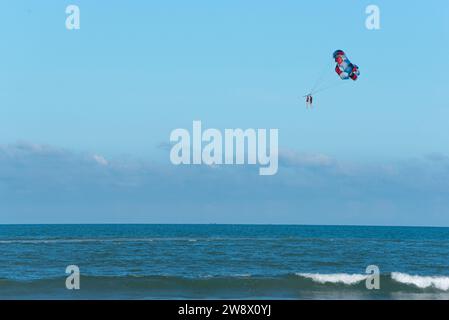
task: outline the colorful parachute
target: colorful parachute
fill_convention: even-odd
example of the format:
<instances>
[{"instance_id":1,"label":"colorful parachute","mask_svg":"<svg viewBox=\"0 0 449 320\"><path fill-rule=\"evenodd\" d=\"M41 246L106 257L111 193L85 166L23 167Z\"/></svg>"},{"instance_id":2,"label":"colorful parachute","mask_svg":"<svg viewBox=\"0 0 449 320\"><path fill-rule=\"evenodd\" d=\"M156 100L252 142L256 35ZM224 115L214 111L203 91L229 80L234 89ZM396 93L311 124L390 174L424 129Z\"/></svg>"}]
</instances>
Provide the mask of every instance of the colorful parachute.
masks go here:
<instances>
[{"instance_id":1,"label":"colorful parachute","mask_svg":"<svg viewBox=\"0 0 449 320\"><path fill-rule=\"evenodd\" d=\"M352 79L352 80L356 81L358 78L360 74L358 66L351 63L349 59L347 57L344 51L340 50L338 50L334 52L333 57L334 59L337 64L335 68L336 73L339 75L342 80Z\"/></svg>"}]
</instances>

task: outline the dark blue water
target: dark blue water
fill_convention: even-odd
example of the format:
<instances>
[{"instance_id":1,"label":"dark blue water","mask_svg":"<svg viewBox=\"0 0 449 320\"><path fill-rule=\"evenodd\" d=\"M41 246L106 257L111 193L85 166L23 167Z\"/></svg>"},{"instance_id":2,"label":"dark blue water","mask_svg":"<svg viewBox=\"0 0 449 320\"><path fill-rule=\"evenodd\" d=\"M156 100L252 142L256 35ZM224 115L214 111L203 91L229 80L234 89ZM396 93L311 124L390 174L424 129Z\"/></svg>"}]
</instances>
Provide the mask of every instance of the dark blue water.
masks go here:
<instances>
[{"instance_id":1,"label":"dark blue water","mask_svg":"<svg viewBox=\"0 0 449 320\"><path fill-rule=\"evenodd\" d=\"M175 298L288 298L295 299L324 298L361 298L365 299L390 298L449 298L449 228L357 227L303 226L199 225L60 225L4 226L0 228L0 298L62 298L97 299L120 298L130 299ZM65 270L68 265L77 265L81 271L81 289L77 291L65 290ZM366 268L370 265L377 265L382 275L380 290L367 290L365 286Z\"/></svg>"}]
</instances>

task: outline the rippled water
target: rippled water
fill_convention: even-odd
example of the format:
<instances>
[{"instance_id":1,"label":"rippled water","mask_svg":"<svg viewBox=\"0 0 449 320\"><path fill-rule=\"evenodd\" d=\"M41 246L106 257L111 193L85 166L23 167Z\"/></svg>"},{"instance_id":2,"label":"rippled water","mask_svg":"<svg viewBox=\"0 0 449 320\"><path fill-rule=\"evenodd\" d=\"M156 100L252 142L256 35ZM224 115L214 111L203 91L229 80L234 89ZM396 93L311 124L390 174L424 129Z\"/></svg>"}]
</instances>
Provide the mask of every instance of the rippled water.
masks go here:
<instances>
[{"instance_id":1,"label":"rippled water","mask_svg":"<svg viewBox=\"0 0 449 320\"><path fill-rule=\"evenodd\" d=\"M449 298L449 228L355 227L224 225L46 225L18 226L0 226L0 298L119 298L134 299L157 298L334 298L374 299L381 298ZM81 290L74 292L65 289L65 270L68 265L78 265L81 271ZM382 273L380 290L366 290L365 285L366 275L365 270L368 265L377 265Z\"/></svg>"}]
</instances>

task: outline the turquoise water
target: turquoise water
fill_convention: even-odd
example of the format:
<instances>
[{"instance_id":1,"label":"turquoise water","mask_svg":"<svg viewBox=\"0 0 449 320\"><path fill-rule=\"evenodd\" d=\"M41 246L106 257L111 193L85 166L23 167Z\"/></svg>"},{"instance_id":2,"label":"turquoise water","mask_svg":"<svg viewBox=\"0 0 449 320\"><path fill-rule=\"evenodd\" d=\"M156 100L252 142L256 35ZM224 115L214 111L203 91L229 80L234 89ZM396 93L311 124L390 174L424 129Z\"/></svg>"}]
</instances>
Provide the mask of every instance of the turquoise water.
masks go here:
<instances>
[{"instance_id":1,"label":"turquoise water","mask_svg":"<svg viewBox=\"0 0 449 320\"><path fill-rule=\"evenodd\" d=\"M0 298L63 299L102 299L219 298L354 299L449 298L449 228L360 227L322 226L195 225L1 225L0 230ZM65 290L65 270L68 265L77 265L81 271L81 289L77 291ZM370 265L377 265L381 271L380 290L367 290L365 286L365 268Z\"/></svg>"}]
</instances>

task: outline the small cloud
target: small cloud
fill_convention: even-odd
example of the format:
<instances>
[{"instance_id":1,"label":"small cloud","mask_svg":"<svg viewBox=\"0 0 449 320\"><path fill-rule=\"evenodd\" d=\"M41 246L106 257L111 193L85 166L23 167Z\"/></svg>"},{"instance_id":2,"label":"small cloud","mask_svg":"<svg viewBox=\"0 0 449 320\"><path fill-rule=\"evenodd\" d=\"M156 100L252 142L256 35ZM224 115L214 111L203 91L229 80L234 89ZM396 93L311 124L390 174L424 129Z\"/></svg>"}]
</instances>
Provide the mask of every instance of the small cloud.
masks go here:
<instances>
[{"instance_id":1,"label":"small cloud","mask_svg":"<svg viewBox=\"0 0 449 320\"><path fill-rule=\"evenodd\" d=\"M326 155L322 154L313 154L299 153L292 150L284 149L279 152L279 163L286 167L327 167L331 166L336 162L332 158Z\"/></svg>"},{"instance_id":2,"label":"small cloud","mask_svg":"<svg viewBox=\"0 0 449 320\"><path fill-rule=\"evenodd\" d=\"M95 161L98 164L103 166L107 166L109 163L103 156L99 155L93 155L92 157Z\"/></svg>"},{"instance_id":3,"label":"small cloud","mask_svg":"<svg viewBox=\"0 0 449 320\"><path fill-rule=\"evenodd\" d=\"M61 155L65 153L64 149L57 148L47 145L27 142L25 141L20 141L13 144L4 145L0 145L0 152L10 157L15 157L36 155L41 156L52 156Z\"/></svg>"}]
</instances>

